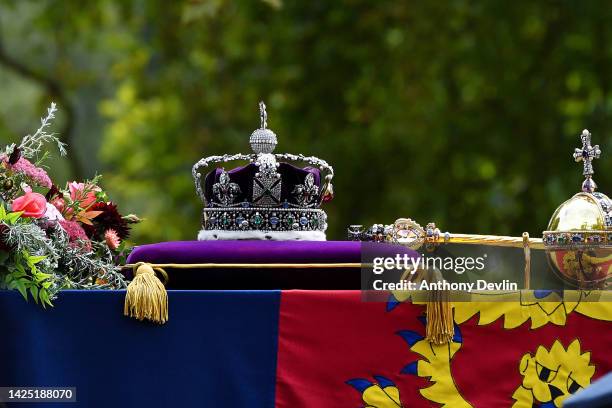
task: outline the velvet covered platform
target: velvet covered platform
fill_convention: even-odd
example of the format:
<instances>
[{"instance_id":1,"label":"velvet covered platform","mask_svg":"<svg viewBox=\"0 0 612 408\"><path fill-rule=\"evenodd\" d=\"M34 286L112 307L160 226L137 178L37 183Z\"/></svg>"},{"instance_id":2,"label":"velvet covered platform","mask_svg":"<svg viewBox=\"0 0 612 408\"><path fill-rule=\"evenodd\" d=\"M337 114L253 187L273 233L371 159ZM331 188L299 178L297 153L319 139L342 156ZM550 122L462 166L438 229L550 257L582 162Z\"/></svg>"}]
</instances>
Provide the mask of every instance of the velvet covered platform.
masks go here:
<instances>
[{"instance_id":1,"label":"velvet covered platform","mask_svg":"<svg viewBox=\"0 0 612 408\"><path fill-rule=\"evenodd\" d=\"M182 269L169 267L164 268L170 277L167 289L360 289L360 269L358 265L362 259L362 243L351 241L242 241L186 241L166 242L139 246L134 249L128 259L129 264L144 262L155 264L221 264L215 267ZM414 256L418 256L416 252L406 248L389 245L387 251L391 254L399 251ZM279 268L260 268L257 264L295 264L291 267ZM254 267L232 268L220 266L224 264L250 264ZM385 246L381 244L381 251L385 253ZM314 267L318 264L325 264L325 267Z\"/></svg>"},{"instance_id":2,"label":"velvet covered platform","mask_svg":"<svg viewBox=\"0 0 612 408\"><path fill-rule=\"evenodd\" d=\"M551 397L564 398L612 370L612 357L608 349L612 341L612 302L551 302L527 305L520 302L462 302L455 305L455 335L450 345L434 346L425 341L425 306L406 302L362 302L360 291L169 291L170 317L164 326L123 317L124 291L63 291L53 307L45 310L32 303L26 303L17 291L0 291L0 326L5 334L0 342L0 385L75 387L77 403L7 404L13 406L106 408L111 407L223 407L248 408L429 407L436 406L485 408L519 406L555 407ZM521 385L529 380L545 391L536 394ZM537 366L552 370L540 381ZM607 406L590 404L573 407Z\"/></svg>"}]
</instances>

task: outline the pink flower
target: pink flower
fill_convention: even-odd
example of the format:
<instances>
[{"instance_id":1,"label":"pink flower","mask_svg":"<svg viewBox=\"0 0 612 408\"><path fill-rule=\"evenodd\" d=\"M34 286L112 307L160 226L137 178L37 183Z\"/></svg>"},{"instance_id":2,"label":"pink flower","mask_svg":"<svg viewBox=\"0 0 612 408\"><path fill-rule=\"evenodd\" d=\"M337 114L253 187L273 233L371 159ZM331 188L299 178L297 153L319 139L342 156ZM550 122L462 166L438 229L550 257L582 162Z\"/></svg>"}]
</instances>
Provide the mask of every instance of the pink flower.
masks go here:
<instances>
[{"instance_id":1,"label":"pink flower","mask_svg":"<svg viewBox=\"0 0 612 408\"><path fill-rule=\"evenodd\" d=\"M115 230L111 229L107 229L104 235L104 237L106 242L108 246L111 250L115 250L119 247L121 242L119 237Z\"/></svg>"},{"instance_id":2,"label":"pink flower","mask_svg":"<svg viewBox=\"0 0 612 408\"><path fill-rule=\"evenodd\" d=\"M42 194L31 192L26 192L24 195L15 199L12 204L12 211L16 212L23 211L22 217L31 218L39 218L43 217L47 209L46 206L47 203L45 198Z\"/></svg>"},{"instance_id":3,"label":"pink flower","mask_svg":"<svg viewBox=\"0 0 612 408\"><path fill-rule=\"evenodd\" d=\"M70 197L72 201L79 202L79 206L84 209L86 209L92 205L97 201L96 192L100 192L101 190L99 187L73 181L68 185L70 193Z\"/></svg>"},{"instance_id":4,"label":"pink flower","mask_svg":"<svg viewBox=\"0 0 612 408\"><path fill-rule=\"evenodd\" d=\"M9 164L5 154L1 159L6 163L8 168L13 171L23 174L30 179L39 186L47 188L51 188L52 182L50 178L45 170L36 166L26 159L22 157L14 164L12 165Z\"/></svg>"},{"instance_id":5,"label":"pink flower","mask_svg":"<svg viewBox=\"0 0 612 408\"><path fill-rule=\"evenodd\" d=\"M75 221L63 220L58 220L61 227L65 230L68 235L71 246L76 247L81 247L87 250L91 250L91 242L87 236L84 230L79 223Z\"/></svg>"},{"instance_id":6,"label":"pink flower","mask_svg":"<svg viewBox=\"0 0 612 408\"><path fill-rule=\"evenodd\" d=\"M57 197L51 200L51 204L61 213L64 211L65 207L65 201L64 199L60 197Z\"/></svg>"},{"instance_id":7,"label":"pink flower","mask_svg":"<svg viewBox=\"0 0 612 408\"><path fill-rule=\"evenodd\" d=\"M53 205L47 202L46 207L45 218L52 221L55 220L64 220L64 218L58 209Z\"/></svg>"}]
</instances>

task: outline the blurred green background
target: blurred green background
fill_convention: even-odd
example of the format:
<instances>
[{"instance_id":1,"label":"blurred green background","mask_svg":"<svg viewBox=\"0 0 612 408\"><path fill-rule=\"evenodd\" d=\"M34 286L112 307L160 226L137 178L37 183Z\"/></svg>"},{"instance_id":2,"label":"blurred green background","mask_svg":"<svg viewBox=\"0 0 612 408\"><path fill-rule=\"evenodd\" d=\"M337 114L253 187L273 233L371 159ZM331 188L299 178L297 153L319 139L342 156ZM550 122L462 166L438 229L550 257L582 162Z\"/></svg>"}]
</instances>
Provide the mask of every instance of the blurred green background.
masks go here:
<instances>
[{"instance_id":1,"label":"blurred green background","mask_svg":"<svg viewBox=\"0 0 612 408\"><path fill-rule=\"evenodd\" d=\"M540 235L555 207L580 188L582 167L570 157L584 127L589 128L604 154L596 163L596 180L604 193L612 190L612 8L607 1L568 2L488 1L260 1L25 1L0 1L0 140L4 145L34 130L51 99L60 107L55 129L70 146L69 158L52 160L50 172L58 182L104 174L102 183L125 212L134 212L147 219L133 233L134 243L196 238L202 206L195 194L190 169L201 156L248 151L248 136L259 124L257 102L267 101L270 127L280 136L277 152L312 153L334 165L336 199L327 206L330 222L327 238L344 239L347 224L390 222L401 216L414 218L422 224L434 220L444 231Z\"/></svg>"}]
</instances>

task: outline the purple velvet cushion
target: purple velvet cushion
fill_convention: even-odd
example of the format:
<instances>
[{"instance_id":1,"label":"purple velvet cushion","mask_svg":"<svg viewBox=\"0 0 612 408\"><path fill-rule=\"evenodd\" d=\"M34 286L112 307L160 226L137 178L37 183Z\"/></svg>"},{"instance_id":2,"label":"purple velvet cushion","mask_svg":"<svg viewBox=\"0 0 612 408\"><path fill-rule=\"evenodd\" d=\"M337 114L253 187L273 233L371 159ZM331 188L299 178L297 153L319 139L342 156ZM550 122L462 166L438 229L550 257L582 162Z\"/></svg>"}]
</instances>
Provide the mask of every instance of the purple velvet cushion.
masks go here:
<instances>
[{"instance_id":1,"label":"purple velvet cushion","mask_svg":"<svg viewBox=\"0 0 612 408\"><path fill-rule=\"evenodd\" d=\"M305 264L320 263L362 263L362 243L351 241L275 241L241 240L239 241L188 241L168 242L137 246L128 258L128 263L147 262L157 264L200 264L213 263L217 264L238 263L254 264L269 263L301 263ZM164 268L169 276L167 289L327 289L331 290L350 289L359 289L361 285L360 267L329 267L257 268L225 268L221 266L213 268ZM365 245L375 245L377 256L393 256L397 253L406 253L410 256L418 256L416 252L409 249L393 245L371 244Z\"/></svg>"},{"instance_id":2,"label":"purple velvet cushion","mask_svg":"<svg viewBox=\"0 0 612 408\"><path fill-rule=\"evenodd\" d=\"M128 263L140 262L193 264L200 263L355 263L361 262L361 243L353 241L281 241L241 240L239 241L186 241L166 242L139 246L135 248L128 258Z\"/></svg>"}]
</instances>

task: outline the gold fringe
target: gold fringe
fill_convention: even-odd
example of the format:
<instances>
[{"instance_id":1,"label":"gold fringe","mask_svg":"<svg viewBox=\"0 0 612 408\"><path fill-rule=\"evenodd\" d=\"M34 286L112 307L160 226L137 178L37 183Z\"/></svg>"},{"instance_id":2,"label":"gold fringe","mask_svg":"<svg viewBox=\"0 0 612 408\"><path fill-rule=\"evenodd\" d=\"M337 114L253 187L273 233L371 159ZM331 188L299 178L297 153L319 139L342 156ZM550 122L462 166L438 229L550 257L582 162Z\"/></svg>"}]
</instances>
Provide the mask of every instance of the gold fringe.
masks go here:
<instances>
[{"instance_id":1,"label":"gold fringe","mask_svg":"<svg viewBox=\"0 0 612 408\"><path fill-rule=\"evenodd\" d=\"M133 281L128 285L126 295L124 307L124 315L135 318L138 320L149 320L156 323L163 324L168 320L168 296L163 283L158 278L155 273L156 270L162 274L167 282L167 274L160 268L153 268L150 264L144 263L135 264L135 271Z\"/></svg>"},{"instance_id":2,"label":"gold fringe","mask_svg":"<svg viewBox=\"0 0 612 408\"><path fill-rule=\"evenodd\" d=\"M426 309L427 318L426 333L426 339L430 342L437 345L446 344L450 342L454 335L454 322L452 308L449 298L449 294L445 291L441 290L434 290L430 295L431 299L427 302Z\"/></svg>"}]
</instances>

